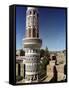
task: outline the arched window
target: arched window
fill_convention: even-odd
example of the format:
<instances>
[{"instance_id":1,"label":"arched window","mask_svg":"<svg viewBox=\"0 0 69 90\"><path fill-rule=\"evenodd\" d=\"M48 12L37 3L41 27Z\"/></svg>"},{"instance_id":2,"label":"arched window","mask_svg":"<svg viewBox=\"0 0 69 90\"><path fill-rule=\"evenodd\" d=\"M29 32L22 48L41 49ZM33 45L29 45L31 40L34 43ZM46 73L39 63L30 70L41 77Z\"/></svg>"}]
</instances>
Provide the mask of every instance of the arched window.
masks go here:
<instances>
[{"instance_id":1,"label":"arched window","mask_svg":"<svg viewBox=\"0 0 69 90\"><path fill-rule=\"evenodd\" d=\"M33 16L33 25L36 26L36 24L37 20L35 16Z\"/></svg>"},{"instance_id":2,"label":"arched window","mask_svg":"<svg viewBox=\"0 0 69 90\"><path fill-rule=\"evenodd\" d=\"M36 29L34 27L33 32L33 37L36 37Z\"/></svg>"},{"instance_id":3,"label":"arched window","mask_svg":"<svg viewBox=\"0 0 69 90\"><path fill-rule=\"evenodd\" d=\"M37 17L39 17L39 14L37 12Z\"/></svg>"},{"instance_id":4,"label":"arched window","mask_svg":"<svg viewBox=\"0 0 69 90\"><path fill-rule=\"evenodd\" d=\"M29 13L31 16L31 11Z\"/></svg>"},{"instance_id":5,"label":"arched window","mask_svg":"<svg viewBox=\"0 0 69 90\"><path fill-rule=\"evenodd\" d=\"M29 37L31 37L31 28L29 28Z\"/></svg>"},{"instance_id":6,"label":"arched window","mask_svg":"<svg viewBox=\"0 0 69 90\"><path fill-rule=\"evenodd\" d=\"M35 15L35 11L33 11L34 16Z\"/></svg>"}]
</instances>

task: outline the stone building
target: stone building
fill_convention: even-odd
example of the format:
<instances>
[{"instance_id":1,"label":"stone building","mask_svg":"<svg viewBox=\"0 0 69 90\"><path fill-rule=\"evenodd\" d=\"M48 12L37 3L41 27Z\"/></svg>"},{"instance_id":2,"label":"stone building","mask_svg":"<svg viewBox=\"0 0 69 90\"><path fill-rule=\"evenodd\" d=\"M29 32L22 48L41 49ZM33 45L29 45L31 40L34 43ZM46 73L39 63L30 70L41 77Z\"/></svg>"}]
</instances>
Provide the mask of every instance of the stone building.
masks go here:
<instances>
[{"instance_id":1,"label":"stone building","mask_svg":"<svg viewBox=\"0 0 69 90\"><path fill-rule=\"evenodd\" d=\"M50 54L50 61L49 61L49 65L47 65L47 77L46 80L48 82L54 81L55 82L54 80L54 77L56 77L57 79L55 79L55 80L57 80L57 81L62 81L66 79L66 74L64 72L66 72L64 71L64 67L65 67L66 63L65 63L66 62L66 55L61 51L60 52L56 52L57 53L53 52ZM54 66L55 66L55 70L56 70L56 76L54 76L54 74L55 72L52 71L54 70ZM56 76L57 76L57 77Z\"/></svg>"},{"instance_id":2,"label":"stone building","mask_svg":"<svg viewBox=\"0 0 69 90\"><path fill-rule=\"evenodd\" d=\"M59 64L66 64L66 53L62 51L54 51L50 53L50 58L51 60L54 56L56 59L56 63Z\"/></svg>"},{"instance_id":3,"label":"stone building","mask_svg":"<svg viewBox=\"0 0 69 90\"><path fill-rule=\"evenodd\" d=\"M56 55L57 60L57 64L64 63L65 65L66 61L65 63L66 59L64 58L66 58L63 52L57 53L57 57Z\"/></svg>"}]
</instances>

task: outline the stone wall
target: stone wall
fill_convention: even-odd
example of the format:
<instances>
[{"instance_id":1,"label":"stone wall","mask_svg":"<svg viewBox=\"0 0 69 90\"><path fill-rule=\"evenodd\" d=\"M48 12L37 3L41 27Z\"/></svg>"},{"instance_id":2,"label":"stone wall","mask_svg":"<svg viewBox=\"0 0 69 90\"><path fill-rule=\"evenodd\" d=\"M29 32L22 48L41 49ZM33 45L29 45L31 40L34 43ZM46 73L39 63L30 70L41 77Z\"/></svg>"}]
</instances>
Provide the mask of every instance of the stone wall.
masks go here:
<instances>
[{"instance_id":1,"label":"stone wall","mask_svg":"<svg viewBox=\"0 0 69 90\"><path fill-rule=\"evenodd\" d=\"M57 71L58 72L57 75L57 80L60 81L65 79L64 70L64 64L59 64L61 65L56 65Z\"/></svg>"},{"instance_id":2,"label":"stone wall","mask_svg":"<svg viewBox=\"0 0 69 90\"><path fill-rule=\"evenodd\" d=\"M56 52L50 53L50 58L52 61L52 57L55 56L56 58L56 63L59 64L66 64L66 57L65 52L64 54L61 50L61 52Z\"/></svg>"},{"instance_id":3,"label":"stone wall","mask_svg":"<svg viewBox=\"0 0 69 90\"><path fill-rule=\"evenodd\" d=\"M64 64L59 64L61 65L55 65L57 73L57 81L61 81L65 80L64 68ZM53 71L54 65L49 64L48 66L47 64L47 75L48 79L46 80L50 81L54 76L54 72Z\"/></svg>"}]
</instances>

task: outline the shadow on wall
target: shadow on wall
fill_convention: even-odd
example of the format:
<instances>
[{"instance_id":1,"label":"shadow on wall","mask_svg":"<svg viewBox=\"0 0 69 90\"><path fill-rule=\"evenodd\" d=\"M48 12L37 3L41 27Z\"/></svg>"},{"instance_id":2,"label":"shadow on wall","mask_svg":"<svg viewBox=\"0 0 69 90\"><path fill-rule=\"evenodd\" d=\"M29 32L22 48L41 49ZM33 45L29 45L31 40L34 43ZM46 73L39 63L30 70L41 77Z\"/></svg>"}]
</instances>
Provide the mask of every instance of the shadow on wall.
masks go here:
<instances>
[{"instance_id":1,"label":"shadow on wall","mask_svg":"<svg viewBox=\"0 0 69 90\"><path fill-rule=\"evenodd\" d=\"M53 75L54 73L53 77L50 82L57 82L57 70L55 65L53 68Z\"/></svg>"}]
</instances>

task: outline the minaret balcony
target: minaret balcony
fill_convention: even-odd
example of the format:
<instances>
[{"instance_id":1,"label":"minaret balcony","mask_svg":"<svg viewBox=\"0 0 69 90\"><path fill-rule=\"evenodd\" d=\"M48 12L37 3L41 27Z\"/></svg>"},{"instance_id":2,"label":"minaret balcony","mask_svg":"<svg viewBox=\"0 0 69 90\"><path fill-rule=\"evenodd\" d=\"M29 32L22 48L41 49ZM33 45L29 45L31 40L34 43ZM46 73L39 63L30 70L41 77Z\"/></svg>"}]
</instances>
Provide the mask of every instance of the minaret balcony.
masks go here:
<instances>
[{"instance_id":1,"label":"minaret balcony","mask_svg":"<svg viewBox=\"0 0 69 90\"><path fill-rule=\"evenodd\" d=\"M24 48L40 48L42 44L42 40L38 38L27 38L23 39L24 41Z\"/></svg>"}]
</instances>

